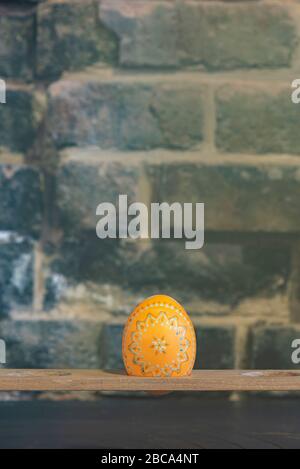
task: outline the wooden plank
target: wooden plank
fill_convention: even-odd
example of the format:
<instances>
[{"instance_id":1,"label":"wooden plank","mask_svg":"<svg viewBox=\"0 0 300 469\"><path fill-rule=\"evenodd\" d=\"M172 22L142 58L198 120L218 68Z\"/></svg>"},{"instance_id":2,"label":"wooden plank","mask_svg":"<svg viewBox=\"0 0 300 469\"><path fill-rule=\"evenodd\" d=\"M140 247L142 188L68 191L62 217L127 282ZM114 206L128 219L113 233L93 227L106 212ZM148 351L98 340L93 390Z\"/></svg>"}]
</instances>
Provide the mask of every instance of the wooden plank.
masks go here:
<instances>
[{"instance_id":1,"label":"wooden plank","mask_svg":"<svg viewBox=\"0 0 300 469\"><path fill-rule=\"evenodd\" d=\"M0 369L0 391L300 391L300 371L240 371L236 370L220 371L214 371L194 370L191 376L179 378L145 378L131 377L120 371L84 370L44 370L33 369L29 370L19 369Z\"/></svg>"}]
</instances>

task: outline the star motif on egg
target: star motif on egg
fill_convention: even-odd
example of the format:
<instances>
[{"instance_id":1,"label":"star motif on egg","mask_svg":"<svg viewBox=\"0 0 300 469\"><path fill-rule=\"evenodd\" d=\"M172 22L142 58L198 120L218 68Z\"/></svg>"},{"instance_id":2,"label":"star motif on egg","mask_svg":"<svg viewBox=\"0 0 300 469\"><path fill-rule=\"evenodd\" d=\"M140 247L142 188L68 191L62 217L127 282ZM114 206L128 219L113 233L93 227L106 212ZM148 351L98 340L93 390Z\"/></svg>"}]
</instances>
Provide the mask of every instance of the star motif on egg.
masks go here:
<instances>
[{"instance_id":1,"label":"star motif on egg","mask_svg":"<svg viewBox=\"0 0 300 469\"><path fill-rule=\"evenodd\" d=\"M168 345L164 337L163 337L160 339L156 337L154 337L150 347L154 349L156 354L161 353L166 353L166 350Z\"/></svg>"},{"instance_id":2,"label":"star motif on egg","mask_svg":"<svg viewBox=\"0 0 300 469\"><path fill-rule=\"evenodd\" d=\"M136 328L131 335L131 342L129 345L129 350L133 355L133 363L141 368L142 374L157 377L167 377L180 372L182 363L188 361L188 350L190 346L190 342L186 337L186 326L179 325L177 316L169 318L164 312L160 312L156 317L154 314L149 313L144 321L136 321ZM147 349L147 360L144 356Z\"/></svg>"}]
</instances>

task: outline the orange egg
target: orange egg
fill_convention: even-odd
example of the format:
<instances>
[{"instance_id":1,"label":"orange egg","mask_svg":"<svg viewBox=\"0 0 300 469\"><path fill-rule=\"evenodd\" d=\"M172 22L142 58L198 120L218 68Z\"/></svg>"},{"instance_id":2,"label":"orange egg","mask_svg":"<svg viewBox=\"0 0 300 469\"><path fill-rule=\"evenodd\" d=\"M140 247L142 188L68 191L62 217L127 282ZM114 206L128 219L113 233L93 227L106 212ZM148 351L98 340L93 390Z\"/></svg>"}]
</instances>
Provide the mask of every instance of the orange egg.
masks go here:
<instances>
[{"instance_id":1,"label":"orange egg","mask_svg":"<svg viewBox=\"0 0 300 469\"><path fill-rule=\"evenodd\" d=\"M178 377L190 374L194 366L196 351L196 340L194 327L188 315L181 305L171 297L164 295L156 295L147 299L137 306L128 319L123 332L123 343L122 350L125 367L128 374L133 376L156 377Z\"/></svg>"}]
</instances>

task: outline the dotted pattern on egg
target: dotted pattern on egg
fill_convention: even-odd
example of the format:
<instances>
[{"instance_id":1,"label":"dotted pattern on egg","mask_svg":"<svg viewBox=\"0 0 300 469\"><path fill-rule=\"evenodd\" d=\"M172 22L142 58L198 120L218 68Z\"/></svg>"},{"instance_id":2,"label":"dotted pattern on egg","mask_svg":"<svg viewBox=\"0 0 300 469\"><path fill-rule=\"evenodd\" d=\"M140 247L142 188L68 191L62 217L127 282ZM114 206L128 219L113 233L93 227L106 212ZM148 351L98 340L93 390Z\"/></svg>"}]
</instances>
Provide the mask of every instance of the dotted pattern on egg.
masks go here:
<instances>
[{"instance_id":1,"label":"dotted pattern on egg","mask_svg":"<svg viewBox=\"0 0 300 469\"><path fill-rule=\"evenodd\" d=\"M126 337L128 333L128 330L132 324L140 314L154 309L155 308L160 308L166 309L173 312L176 318L177 315L184 323L186 327L190 332L194 340L189 341L189 350L190 358L189 356L190 366L186 374L188 374L191 372L194 364L196 352L196 341L194 328L192 323L188 315L177 307L173 305L166 302L155 302L147 305L138 307L129 317L124 330L123 339L123 343L122 347L123 351L123 355L127 371L132 373L132 368L128 364L128 349L125 349L124 342L124 337ZM158 377L162 376L166 377L170 376L170 373L165 372L165 370L157 366L156 365L156 370L149 373L152 375ZM180 369L173 368L172 371L180 371ZM143 372L146 376L147 370ZM160 314L165 313L162 311Z\"/></svg>"}]
</instances>

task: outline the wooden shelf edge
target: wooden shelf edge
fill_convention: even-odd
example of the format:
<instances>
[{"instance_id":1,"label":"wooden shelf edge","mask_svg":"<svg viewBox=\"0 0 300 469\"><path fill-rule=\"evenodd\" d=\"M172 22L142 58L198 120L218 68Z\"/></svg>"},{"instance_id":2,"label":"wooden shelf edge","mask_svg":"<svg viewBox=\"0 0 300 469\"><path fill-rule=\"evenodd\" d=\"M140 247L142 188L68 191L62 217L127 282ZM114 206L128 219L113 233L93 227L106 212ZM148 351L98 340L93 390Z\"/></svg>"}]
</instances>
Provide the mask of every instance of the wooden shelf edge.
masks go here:
<instances>
[{"instance_id":1,"label":"wooden shelf edge","mask_svg":"<svg viewBox=\"0 0 300 469\"><path fill-rule=\"evenodd\" d=\"M195 370L190 376L178 378L147 378L131 377L120 371L86 370L69 370L33 369L29 370L21 369L0 369L0 391L300 391L300 371L285 370L281 371L266 370L268 371L240 370L213 371Z\"/></svg>"}]
</instances>

